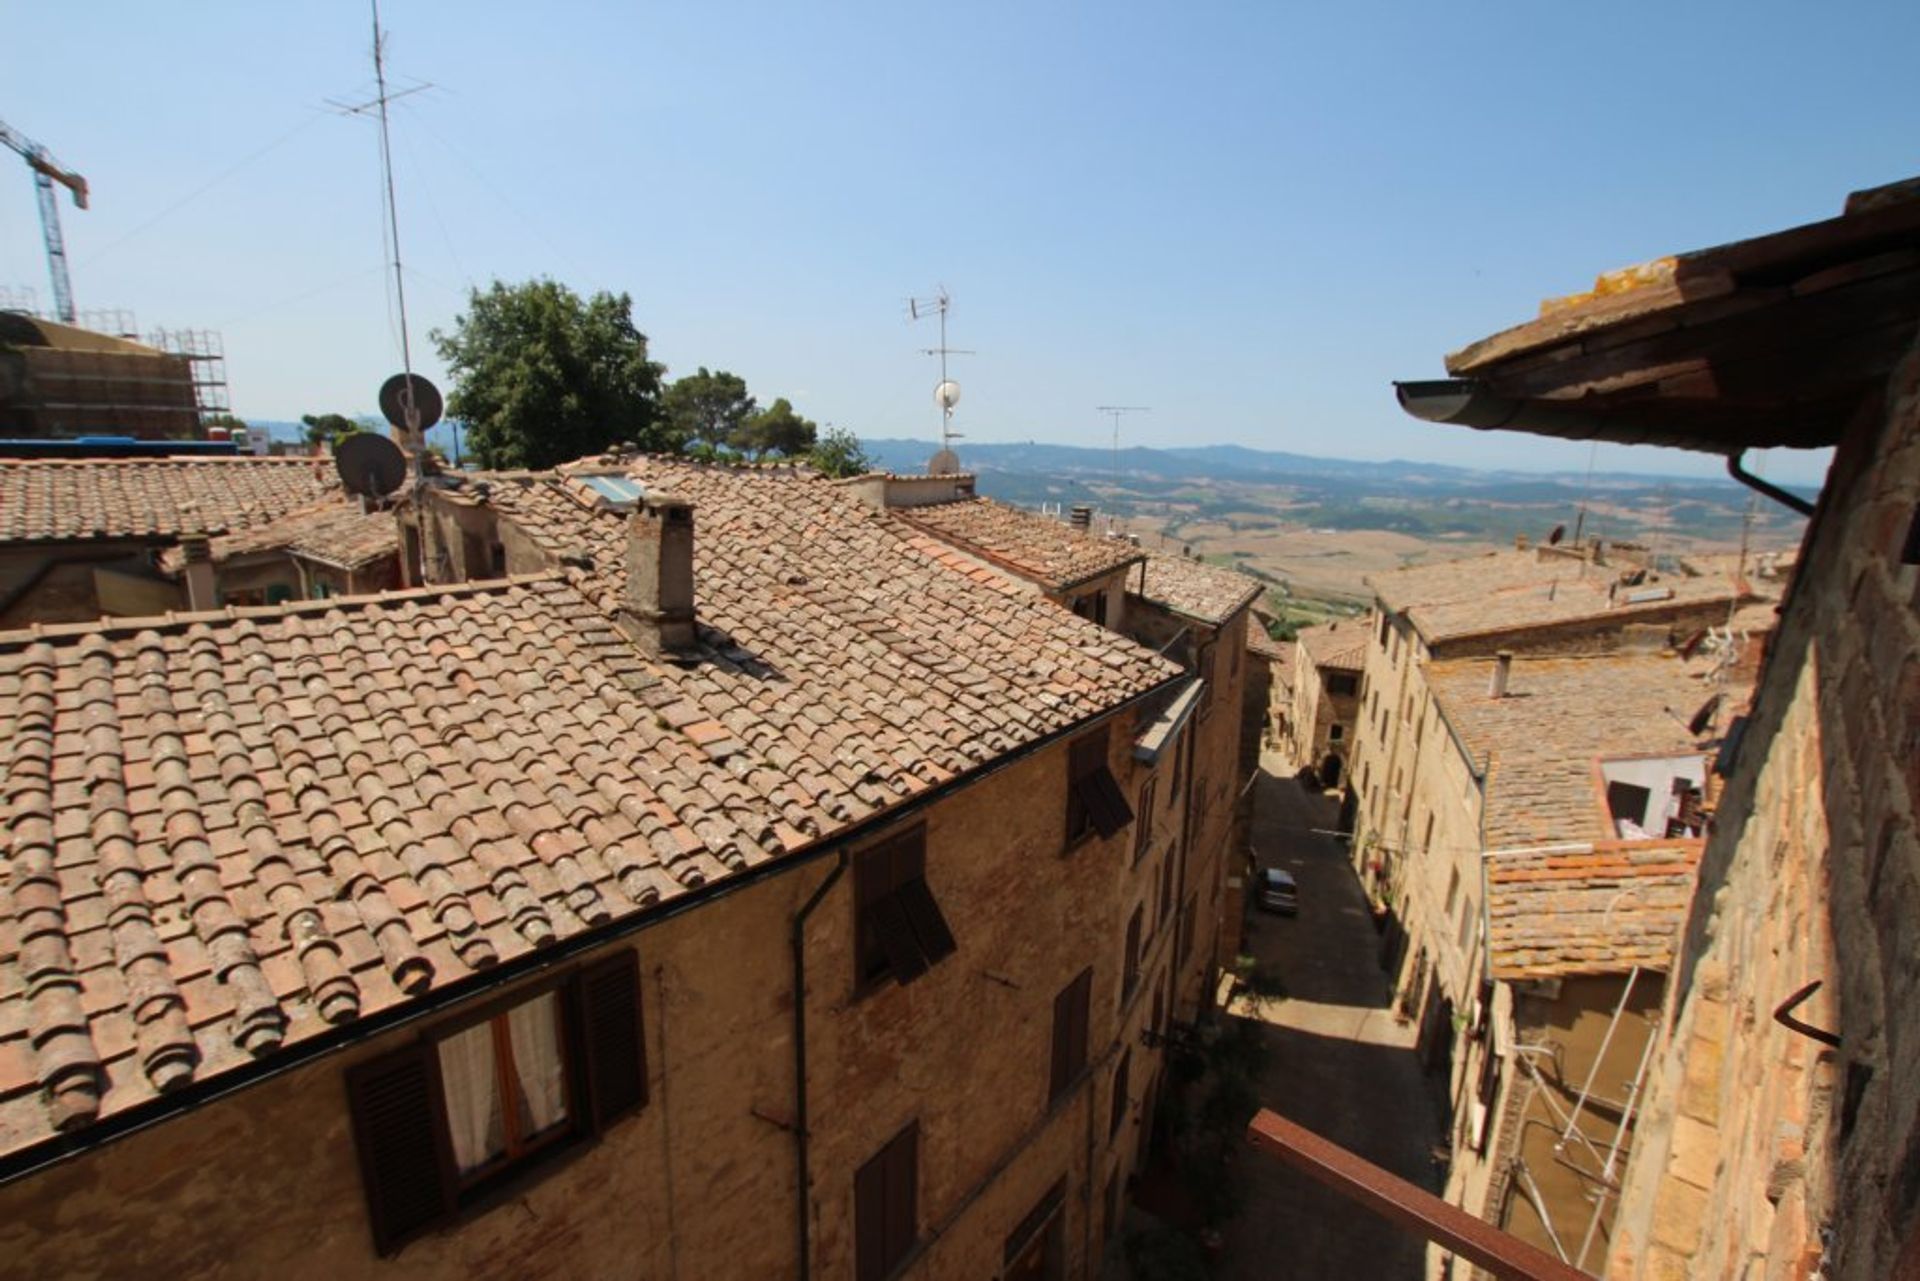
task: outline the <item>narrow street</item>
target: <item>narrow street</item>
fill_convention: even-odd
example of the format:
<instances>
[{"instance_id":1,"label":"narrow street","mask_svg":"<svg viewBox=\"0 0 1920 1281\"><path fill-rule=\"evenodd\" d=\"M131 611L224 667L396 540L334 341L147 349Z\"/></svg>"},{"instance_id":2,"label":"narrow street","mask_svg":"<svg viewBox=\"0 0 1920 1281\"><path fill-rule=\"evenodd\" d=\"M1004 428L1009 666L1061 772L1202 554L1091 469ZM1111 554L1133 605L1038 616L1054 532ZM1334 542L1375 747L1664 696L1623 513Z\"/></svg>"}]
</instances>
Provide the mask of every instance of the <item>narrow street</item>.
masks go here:
<instances>
[{"instance_id":1,"label":"narrow street","mask_svg":"<svg viewBox=\"0 0 1920 1281\"><path fill-rule=\"evenodd\" d=\"M1439 1174L1429 1155L1442 1130L1432 1096L1414 1055L1412 1027L1397 1023L1388 1007L1388 985L1376 961L1378 941L1361 889L1339 840L1321 833L1335 826L1336 800L1302 789L1271 755L1257 786L1251 839L1261 867L1278 866L1290 872L1299 883L1299 915L1290 917L1254 910L1245 948L1262 966L1277 967L1286 987L1285 998L1235 1006L1236 1012L1263 1020L1268 1054L1259 1085L1260 1104L1429 1189L1438 1190ZM1248 1189L1245 1209L1227 1228L1220 1276L1233 1281L1294 1277L1416 1281L1422 1274L1424 1242L1272 1159L1251 1154L1243 1167Z\"/></svg>"}]
</instances>

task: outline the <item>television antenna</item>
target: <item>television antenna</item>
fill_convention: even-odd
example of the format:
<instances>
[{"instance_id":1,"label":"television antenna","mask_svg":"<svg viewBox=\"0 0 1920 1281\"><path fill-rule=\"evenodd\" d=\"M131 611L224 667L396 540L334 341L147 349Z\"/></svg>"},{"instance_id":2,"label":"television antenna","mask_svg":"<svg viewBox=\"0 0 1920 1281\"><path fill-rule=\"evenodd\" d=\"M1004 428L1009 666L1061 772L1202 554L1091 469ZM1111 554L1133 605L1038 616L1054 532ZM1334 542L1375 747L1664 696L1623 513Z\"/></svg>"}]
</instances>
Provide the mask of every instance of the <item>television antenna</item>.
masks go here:
<instances>
[{"instance_id":1,"label":"television antenna","mask_svg":"<svg viewBox=\"0 0 1920 1281\"><path fill-rule=\"evenodd\" d=\"M1142 406L1103 406L1096 407L1097 412L1109 415L1112 420L1113 483L1117 492L1120 485L1121 471L1119 455L1121 419L1125 414L1151 412L1151 408Z\"/></svg>"},{"instance_id":2,"label":"television antenna","mask_svg":"<svg viewBox=\"0 0 1920 1281\"><path fill-rule=\"evenodd\" d=\"M941 455L952 455L952 441L964 437L950 428L954 410L960 398L960 385L948 376L947 359L950 355L978 354L970 349L954 349L947 345L946 320L952 302L945 286L940 286L932 298L910 298L908 302L910 321L918 321L931 315L937 317L939 328L939 341L937 347L920 349L922 354L939 356L940 362L940 379L935 388L934 399L942 411L941 430Z\"/></svg>"}]
</instances>

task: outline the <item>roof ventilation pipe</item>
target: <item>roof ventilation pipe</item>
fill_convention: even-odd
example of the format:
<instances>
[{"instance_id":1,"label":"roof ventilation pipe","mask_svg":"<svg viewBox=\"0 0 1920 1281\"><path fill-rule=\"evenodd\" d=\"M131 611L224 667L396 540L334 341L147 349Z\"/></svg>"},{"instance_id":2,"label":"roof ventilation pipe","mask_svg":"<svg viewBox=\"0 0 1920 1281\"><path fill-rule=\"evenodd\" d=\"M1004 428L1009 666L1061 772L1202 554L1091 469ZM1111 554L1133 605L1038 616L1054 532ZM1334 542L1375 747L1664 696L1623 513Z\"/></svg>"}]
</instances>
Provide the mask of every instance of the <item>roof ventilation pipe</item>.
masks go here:
<instances>
[{"instance_id":1,"label":"roof ventilation pipe","mask_svg":"<svg viewBox=\"0 0 1920 1281\"><path fill-rule=\"evenodd\" d=\"M1509 651L1500 651L1496 655L1489 686L1489 697L1496 700L1506 697L1510 678L1513 659L1513 654Z\"/></svg>"},{"instance_id":2,"label":"roof ventilation pipe","mask_svg":"<svg viewBox=\"0 0 1920 1281\"><path fill-rule=\"evenodd\" d=\"M1093 509L1090 505L1082 504L1075 504L1070 511L1069 524L1074 531L1084 534L1090 532Z\"/></svg>"},{"instance_id":3,"label":"roof ventilation pipe","mask_svg":"<svg viewBox=\"0 0 1920 1281\"><path fill-rule=\"evenodd\" d=\"M691 503L666 494L646 493L629 516L624 588L618 621L623 631L651 655L691 650L696 640L693 567L694 523Z\"/></svg>"}]
</instances>

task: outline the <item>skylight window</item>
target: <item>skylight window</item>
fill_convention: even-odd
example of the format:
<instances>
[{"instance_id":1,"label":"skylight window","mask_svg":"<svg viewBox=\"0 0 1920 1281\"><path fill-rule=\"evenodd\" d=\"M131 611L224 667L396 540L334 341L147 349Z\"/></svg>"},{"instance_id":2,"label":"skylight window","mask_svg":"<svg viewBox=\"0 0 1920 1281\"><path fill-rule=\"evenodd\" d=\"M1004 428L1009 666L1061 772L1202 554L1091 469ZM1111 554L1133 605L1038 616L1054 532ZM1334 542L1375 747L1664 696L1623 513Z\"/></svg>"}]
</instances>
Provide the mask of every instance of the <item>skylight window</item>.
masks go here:
<instances>
[{"instance_id":1,"label":"skylight window","mask_svg":"<svg viewBox=\"0 0 1920 1281\"><path fill-rule=\"evenodd\" d=\"M579 478L599 497L603 505L618 511L631 510L641 499L643 491L638 482L628 477L613 475L592 475Z\"/></svg>"}]
</instances>

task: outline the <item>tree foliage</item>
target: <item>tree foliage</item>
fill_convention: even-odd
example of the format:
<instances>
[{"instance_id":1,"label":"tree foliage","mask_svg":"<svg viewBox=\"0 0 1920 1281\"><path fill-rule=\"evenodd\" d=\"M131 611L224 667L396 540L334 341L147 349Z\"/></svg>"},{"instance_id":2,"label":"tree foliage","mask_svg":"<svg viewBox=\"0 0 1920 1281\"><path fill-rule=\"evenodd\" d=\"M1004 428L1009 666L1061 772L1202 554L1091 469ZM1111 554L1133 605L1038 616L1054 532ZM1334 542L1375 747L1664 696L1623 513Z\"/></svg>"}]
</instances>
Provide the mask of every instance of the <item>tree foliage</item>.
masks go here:
<instances>
[{"instance_id":1,"label":"tree foliage","mask_svg":"<svg viewBox=\"0 0 1920 1281\"><path fill-rule=\"evenodd\" d=\"M323 444L333 449L344 439L367 429L365 425L356 419L336 413L302 415L301 422L305 425L307 442L311 445Z\"/></svg>"},{"instance_id":2,"label":"tree foliage","mask_svg":"<svg viewBox=\"0 0 1920 1281\"><path fill-rule=\"evenodd\" d=\"M661 366L648 358L647 337L632 324L630 296L599 292L584 300L568 287L547 279L509 285L496 280L488 291L472 290L465 313L457 317L450 331L434 330L432 338L456 380L447 411L467 424L474 453L484 467L549 467L627 441L655 451L666 446L659 404Z\"/></svg>"},{"instance_id":3,"label":"tree foliage","mask_svg":"<svg viewBox=\"0 0 1920 1281\"><path fill-rule=\"evenodd\" d=\"M807 455L816 446L817 424L795 412L788 399L780 396L771 405L748 416L742 426L737 447L755 459L769 454L791 457Z\"/></svg>"},{"instance_id":4,"label":"tree foliage","mask_svg":"<svg viewBox=\"0 0 1920 1281\"><path fill-rule=\"evenodd\" d=\"M710 455L745 449L745 425L755 413L757 403L741 377L725 370L711 371L701 365L696 373L685 375L668 386L662 399L669 434L676 445Z\"/></svg>"},{"instance_id":5,"label":"tree foliage","mask_svg":"<svg viewBox=\"0 0 1920 1281\"><path fill-rule=\"evenodd\" d=\"M830 477L841 478L859 475L872 470L873 465L853 433L844 429L829 427L810 452L809 461L815 469Z\"/></svg>"}]
</instances>

